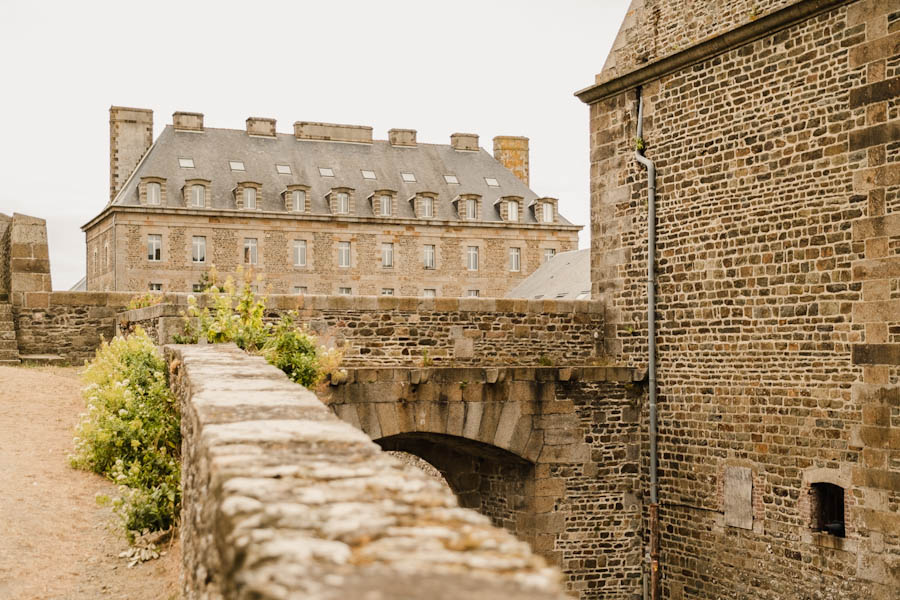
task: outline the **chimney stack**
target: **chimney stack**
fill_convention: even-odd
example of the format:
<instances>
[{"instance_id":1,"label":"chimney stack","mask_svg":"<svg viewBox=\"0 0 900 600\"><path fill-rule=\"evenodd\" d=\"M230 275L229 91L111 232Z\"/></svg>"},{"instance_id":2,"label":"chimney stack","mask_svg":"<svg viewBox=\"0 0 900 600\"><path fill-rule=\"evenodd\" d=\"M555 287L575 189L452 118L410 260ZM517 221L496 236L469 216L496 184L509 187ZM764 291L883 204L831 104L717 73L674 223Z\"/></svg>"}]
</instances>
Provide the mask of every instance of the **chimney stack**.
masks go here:
<instances>
[{"instance_id":1,"label":"chimney stack","mask_svg":"<svg viewBox=\"0 0 900 600\"><path fill-rule=\"evenodd\" d=\"M493 138L493 155L496 160L509 170L527 186L529 185L529 138L525 137L509 136L498 136Z\"/></svg>"},{"instance_id":2,"label":"chimney stack","mask_svg":"<svg viewBox=\"0 0 900 600\"><path fill-rule=\"evenodd\" d=\"M274 137L276 136L276 119L253 117L248 117L246 120L246 129L248 134L253 136Z\"/></svg>"},{"instance_id":3,"label":"chimney stack","mask_svg":"<svg viewBox=\"0 0 900 600\"><path fill-rule=\"evenodd\" d=\"M111 106L109 110L110 120L110 202L113 200L137 165L152 144L153 138L153 110L146 109Z\"/></svg>"},{"instance_id":4,"label":"chimney stack","mask_svg":"<svg viewBox=\"0 0 900 600\"><path fill-rule=\"evenodd\" d=\"M391 129L388 131L390 144L393 146L415 147L417 145L416 138L417 130L407 129Z\"/></svg>"},{"instance_id":5,"label":"chimney stack","mask_svg":"<svg viewBox=\"0 0 900 600\"><path fill-rule=\"evenodd\" d=\"M479 151L479 137L477 134L461 133L453 133L451 136L451 145L454 149L464 151Z\"/></svg>"},{"instance_id":6,"label":"chimney stack","mask_svg":"<svg viewBox=\"0 0 900 600\"><path fill-rule=\"evenodd\" d=\"M173 114L173 126L176 131L194 131L201 132L204 130L203 117L204 117L202 113L187 112L178 111Z\"/></svg>"},{"instance_id":7,"label":"chimney stack","mask_svg":"<svg viewBox=\"0 0 900 600\"><path fill-rule=\"evenodd\" d=\"M294 123L294 129L295 137L299 140L309 140L336 141L372 144L372 127L365 126L298 121Z\"/></svg>"}]
</instances>

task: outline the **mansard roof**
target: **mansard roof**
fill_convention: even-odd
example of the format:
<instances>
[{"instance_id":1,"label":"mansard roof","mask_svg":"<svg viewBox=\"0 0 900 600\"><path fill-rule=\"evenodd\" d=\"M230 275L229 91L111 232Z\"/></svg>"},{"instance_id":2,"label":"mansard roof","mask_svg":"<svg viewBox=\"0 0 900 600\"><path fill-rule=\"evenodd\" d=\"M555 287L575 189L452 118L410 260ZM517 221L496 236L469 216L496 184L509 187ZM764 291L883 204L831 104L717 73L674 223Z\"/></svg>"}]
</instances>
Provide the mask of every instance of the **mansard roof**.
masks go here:
<instances>
[{"instance_id":1,"label":"mansard roof","mask_svg":"<svg viewBox=\"0 0 900 600\"><path fill-rule=\"evenodd\" d=\"M240 181L255 181L263 186L258 208L263 211L286 212L281 193L290 185L308 185L312 214L331 215L326 196L335 187L351 188L357 201L355 217L375 217L370 203L363 201L377 190L396 190L399 198L410 198L421 192L436 192L435 220L460 220L452 201L461 194L479 194L483 199L479 221L502 222L493 201L503 196L522 196L529 207L539 196L481 147L476 151L459 151L449 145L420 143L412 147L393 146L387 141L376 140L370 143L358 143L299 139L292 134L277 134L273 137L252 136L243 130L207 128L200 132L177 130L168 125L113 202L114 207L139 205L138 187L142 178L153 177L164 178L168 184L166 207L186 207L181 192L186 180L203 179L210 181L211 201L206 207L219 210L235 209L233 191ZM399 202L395 218L416 219L411 203ZM178 158L191 158L195 168L180 168ZM275 168L278 164L291 166L291 175L279 174ZM229 161L243 161L244 171L232 171ZM333 169L334 177L325 177L319 174L319 167ZM522 222L536 224L535 216L526 210ZM414 173L416 182L404 181L400 173ZM455 175L460 184L448 184L444 175ZM362 170L375 172L376 179L364 179ZM495 179L500 186L489 186L484 178ZM556 225L572 225L560 216Z\"/></svg>"}]
</instances>

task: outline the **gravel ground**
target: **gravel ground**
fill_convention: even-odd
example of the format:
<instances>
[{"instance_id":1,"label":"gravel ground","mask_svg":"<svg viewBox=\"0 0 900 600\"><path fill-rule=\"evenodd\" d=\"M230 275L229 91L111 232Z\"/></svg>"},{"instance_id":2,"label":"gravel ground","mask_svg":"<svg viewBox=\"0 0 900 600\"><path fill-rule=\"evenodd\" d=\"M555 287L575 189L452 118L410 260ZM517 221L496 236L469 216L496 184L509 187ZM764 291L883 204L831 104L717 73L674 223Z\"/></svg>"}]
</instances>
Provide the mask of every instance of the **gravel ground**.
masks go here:
<instances>
[{"instance_id":1,"label":"gravel ground","mask_svg":"<svg viewBox=\"0 0 900 600\"><path fill-rule=\"evenodd\" d=\"M73 429L85 405L80 395L76 368L46 367L0 367L0 571L0 599L95 599L164 600L179 597L180 553L177 540L163 548L165 556L131 568L117 555L129 547L121 535L112 528L113 517L109 508L99 506L94 498L99 494L113 494L116 488L107 480L95 474L74 470L68 466L67 457L72 448Z\"/></svg>"}]
</instances>

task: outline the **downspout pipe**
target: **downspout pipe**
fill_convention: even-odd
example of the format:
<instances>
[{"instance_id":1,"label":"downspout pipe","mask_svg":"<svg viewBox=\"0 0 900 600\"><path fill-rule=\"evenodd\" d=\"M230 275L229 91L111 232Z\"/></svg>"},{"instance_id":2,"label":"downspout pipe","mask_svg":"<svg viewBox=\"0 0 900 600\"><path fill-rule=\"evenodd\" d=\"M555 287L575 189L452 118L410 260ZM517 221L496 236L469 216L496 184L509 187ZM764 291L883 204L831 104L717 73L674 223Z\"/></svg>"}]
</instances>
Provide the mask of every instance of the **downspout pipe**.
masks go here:
<instances>
[{"instance_id":1,"label":"downspout pipe","mask_svg":"<svg viewBox=\"0 0 900 600\"><path fill-rule=\"evenodd\" d=\"M657 389L656 372L655 277L656 231L656 170L653 161L644 156L643 127L643 109L642 90L637 88L638 107L637 134L635 160L647 169L648 179L648 208L647 217L648 227L647 250L647 300L648 336L647 340L648 362L649 409L650 496L651 504L649 508L650 538L651 596L654 600L659 597L659 538L658 515L658 468L657 445Z\"/></svg>"}]
</instances>

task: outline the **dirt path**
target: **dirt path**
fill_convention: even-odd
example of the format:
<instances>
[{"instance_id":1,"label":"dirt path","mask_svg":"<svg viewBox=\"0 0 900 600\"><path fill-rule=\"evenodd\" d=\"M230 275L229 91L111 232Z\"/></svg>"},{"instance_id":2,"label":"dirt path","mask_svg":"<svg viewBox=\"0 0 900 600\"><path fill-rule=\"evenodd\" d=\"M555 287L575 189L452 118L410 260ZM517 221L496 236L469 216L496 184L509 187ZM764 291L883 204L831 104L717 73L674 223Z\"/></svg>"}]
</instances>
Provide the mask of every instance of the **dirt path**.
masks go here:
<instances>
[{"instance_id":1,"label":"dirt path","mask_svg":"<svg viewBox=\"0 0 900 600\"><path fill-rule=\"evenodd\" d=\"M111 510L97 505L96 494L111 494L116 490L110 482L96 475L71 469L66 462L72 447L72 430L85 407L79 393L80 386L75 368L44 367L40 368L0 367L0 599L57 599L74 600L102 598L138 600L163 600L179 597L180 558L176 542L162 558L129 569L126 562L117 555L128 547L119 534L110 530Z\"/></svg>"}]
</instances>

